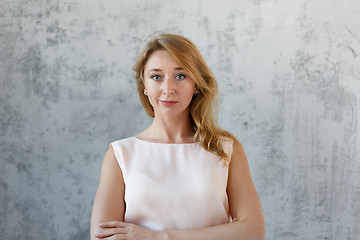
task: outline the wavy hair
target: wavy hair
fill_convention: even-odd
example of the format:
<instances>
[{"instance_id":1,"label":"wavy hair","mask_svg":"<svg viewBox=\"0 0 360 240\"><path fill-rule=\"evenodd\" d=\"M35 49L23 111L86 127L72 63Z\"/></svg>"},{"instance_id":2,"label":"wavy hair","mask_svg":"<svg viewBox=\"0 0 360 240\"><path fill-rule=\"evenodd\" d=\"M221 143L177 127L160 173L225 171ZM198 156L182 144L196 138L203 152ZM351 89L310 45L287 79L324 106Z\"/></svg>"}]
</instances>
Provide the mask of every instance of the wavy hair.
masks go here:
<instances>
[{"instance_id":1,"label":"wavy hair","mask_svg":"<svg viewBox=\"0 0 360 240\"><path fill-rule=\"evenodd\" d=\"M192 126L195 132L194 139L199 141L201 146L206 150L219 156L222 161L227 164L230 163L230 156L224 150L221 144L221 140L232 140L235 144L240 144L234 135L220 128L217 123L218 113L218 86L214 75L207 65L196 45L186 38L179 35L163 33L153 35L151 39L141 51L137 61L133 68L136 73L136 80L138 93L142 104L147 114L151 117L155 118L154 110L147 97L143 94L144 90L144 71L145 65L152 53L161 50L166 50L175 58L178 63L194 81L198 92L192 99L190 105L190 113Z\"/></svg>"}]
</instances>

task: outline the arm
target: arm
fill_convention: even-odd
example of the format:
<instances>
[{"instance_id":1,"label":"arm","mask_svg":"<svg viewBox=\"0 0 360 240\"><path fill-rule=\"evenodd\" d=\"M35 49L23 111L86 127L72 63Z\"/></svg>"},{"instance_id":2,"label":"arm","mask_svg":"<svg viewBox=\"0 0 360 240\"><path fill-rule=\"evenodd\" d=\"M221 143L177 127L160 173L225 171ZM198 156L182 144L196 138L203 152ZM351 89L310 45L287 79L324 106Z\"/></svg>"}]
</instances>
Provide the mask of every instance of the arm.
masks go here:
<instances>
[{"instance_id":1,"label":"arm","mask_svg":"<svg viewBox=\"0 0 360 240\"><path fill-rule=\"evenodd\" d=\"M174 231L168 231L164 233L165 235L164 239L185 240L185 239L198 240L230 240L241 239L250 240L252 239L261 240L265 239L265 225L260 201L251 178L247 159L244 151L241 145L234 144L234 148L231 161L229 168L229 174L227 191L229 199L230 213L233 219L236 218L236 222L201 229Z\"/></svg>"},{"instance_id":2,"label":"arm","mask_svg":"<svg viewBox=\"0 0 360 240\"><path fill-rule=\"evenodd\" d=\"M123 221L125 209L124 196L124 190L125 188L123 179L122 172L117 162L114 152L113 148L110 146L104 158L102 166L99 186L97 191L93 205L91 220L90 239L95 240L95 234L102 230L98 225L103 222L111 221L115 220L119 221Z\"/></svg>"}]
</instances>

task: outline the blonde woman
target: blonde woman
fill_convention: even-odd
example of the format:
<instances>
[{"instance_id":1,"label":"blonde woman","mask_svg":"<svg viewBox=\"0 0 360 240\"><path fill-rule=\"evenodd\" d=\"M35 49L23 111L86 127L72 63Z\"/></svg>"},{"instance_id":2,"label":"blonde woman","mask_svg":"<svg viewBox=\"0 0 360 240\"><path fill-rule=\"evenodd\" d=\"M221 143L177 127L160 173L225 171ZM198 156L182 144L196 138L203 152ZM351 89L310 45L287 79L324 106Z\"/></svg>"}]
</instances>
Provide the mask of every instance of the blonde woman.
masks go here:
<instances>
[{"instance_id":1,"label":"blonde woman","mask_svg":"<svg viewBox=\"0 0 360 240\"><path fill-rule=\"evenodd\" d=\"M216 119L217 104L216 99L218 90L215 78L195 45L185 37L171 34L160 34L153 37L143 49L135 66L137 88L141 102L149 116L153 118L153 124L138 135L120 140L111 143L103 161L99 187L94 201L91 222L91 239L157 239L190 239L206 240L265 239L265 228L261 204L250 175L247 159L242 146L232 134L219 128Z\"/></svg>"}]
</instances>

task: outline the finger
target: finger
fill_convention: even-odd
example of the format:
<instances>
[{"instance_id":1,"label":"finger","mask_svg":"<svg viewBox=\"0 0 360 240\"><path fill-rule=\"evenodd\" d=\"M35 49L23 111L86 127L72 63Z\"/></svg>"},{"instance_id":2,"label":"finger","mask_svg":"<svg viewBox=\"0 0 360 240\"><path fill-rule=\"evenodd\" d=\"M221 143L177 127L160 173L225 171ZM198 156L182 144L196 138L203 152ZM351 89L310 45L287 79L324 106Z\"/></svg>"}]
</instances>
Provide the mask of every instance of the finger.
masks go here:
<instances>
[{"instance_id":1,"label":"finger","mask_svg":"<svg viewBox=\"0 0 360 240\"><path fill-rule=\"evenodd\" d=\"M125 227L129 226L129 224L124 222L118 221L111 221L109 222L100 223L99 226L99 227L104 228L118 228Z\"/></svg>"},{"instance_id":2,"label":"finger","mask_svg":"<svg viewBox=\"0 0 360 240\"><path fill-rule=\"evenodd\" d=\"M122 235L127 233L127 230L124 228L102 228L104 229L100 229L95 235L95 237L100 238L104 238L109 237L120 234L121 235L122 233Z\"/></svg>"},{"instance_id":3,"label":"finger","mask_svg":"<svg viewBox=\"0 0 360 240\"><path fill-rule=\"evenodd\" d=\"M129 240L130 238L128 236L124 235L114 235L108 238L105 239L107 240Z\"/></svg>"},{"instance_id":4,"label":"finger","mask_svg":"<svg viewBox=\"0 0 360 240\"><path fill-rule=\"evenodd\" d=\"M97 239L108 240L120 240L124 239L125 240L129 240L130 238L126 235L123 234L119 235L117 234L112 236L101 238L103 237L97 237Z\"/></svg>"}]
</instances>

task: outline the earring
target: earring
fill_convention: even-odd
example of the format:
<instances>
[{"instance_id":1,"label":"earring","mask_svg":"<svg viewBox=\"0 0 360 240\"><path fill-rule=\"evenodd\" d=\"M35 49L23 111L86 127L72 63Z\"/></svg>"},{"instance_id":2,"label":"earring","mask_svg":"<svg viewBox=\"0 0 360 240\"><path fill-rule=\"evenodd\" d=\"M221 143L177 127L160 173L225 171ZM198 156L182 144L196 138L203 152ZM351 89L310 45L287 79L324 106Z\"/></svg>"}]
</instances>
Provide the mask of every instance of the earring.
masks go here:
<instances>
[{"instance_id":1,"label":"earring","mask_svg":"<svg viewBox=\"0 0 360 240\"><path fill-rule=\"evenodd\" d=\"M197 94L198 92L198 90L196 90L194 94Z\"/></svg>"},{"instance_id":2,"label":"earring","mask_svg":"<svg viewBox=\"0 0 360 240\"><path fill-rule=\"evenodd\" d=\"M144 89L144 95L147 95L147 93Z\"/></svg>"}]
</instances>

